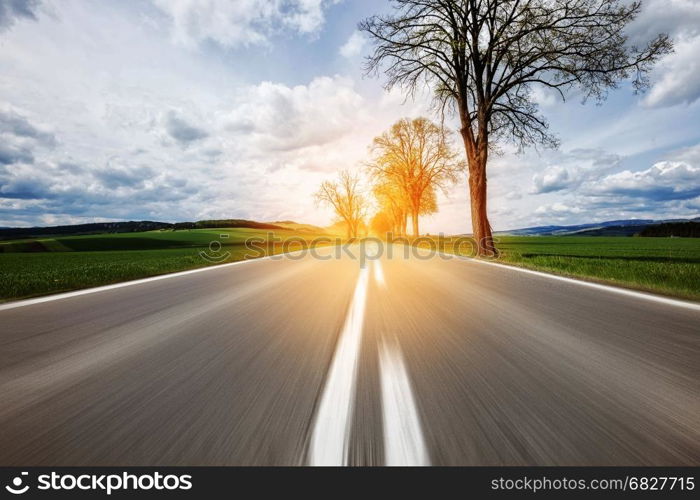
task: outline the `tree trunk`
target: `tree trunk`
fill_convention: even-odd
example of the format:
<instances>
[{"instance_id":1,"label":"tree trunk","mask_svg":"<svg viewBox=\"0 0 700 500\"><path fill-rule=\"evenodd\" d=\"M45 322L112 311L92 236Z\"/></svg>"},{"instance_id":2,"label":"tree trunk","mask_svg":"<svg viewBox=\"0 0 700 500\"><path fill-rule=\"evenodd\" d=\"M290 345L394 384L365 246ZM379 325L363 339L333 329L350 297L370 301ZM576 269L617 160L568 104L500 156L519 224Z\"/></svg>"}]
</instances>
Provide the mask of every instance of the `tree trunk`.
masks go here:
<instances>
[{"instance_id":1,"label":"tree trunk","mask_svg":"<svg viewBox=\"0 0 700 500\"><path fill-rule=\"evenodd\" d=\"M419 217L418 213L414 212L411 214L412 222L413 234L416 238L420 236L419 227Z\"/></svg>"},{"instance_id":2,"label":"tree trunk","mask_svg":"<svg viewBox=\"0 0 700 500\"><path fill-rule=\"evenodd\" d=\"M469 171L469 187L471 214L473 234L477 247L477 256L492 257L499 255L493 240L492 228L488 219L487 206L487 182L486 169L488 154L488 146L482 135L482 141L478 148L473 143L467 132L464 128L462 134L467 155Z\"/></svg>"},{"instance_id":3,"label":"tree trunk","mask_svg":"<svg viewBox=\"0 0 700 500\"><path fill-rule=\"evenodd\" d=\"M471 203L471 213L472 225L474 237L478 246L478 255L491 257L496 255L496 250L494 245L491 225L488 219L487 206L487 182L485 169L486 167L485 163L478 162L473 168L470 163L469 187Z\"/></svg>"}]
</instances>

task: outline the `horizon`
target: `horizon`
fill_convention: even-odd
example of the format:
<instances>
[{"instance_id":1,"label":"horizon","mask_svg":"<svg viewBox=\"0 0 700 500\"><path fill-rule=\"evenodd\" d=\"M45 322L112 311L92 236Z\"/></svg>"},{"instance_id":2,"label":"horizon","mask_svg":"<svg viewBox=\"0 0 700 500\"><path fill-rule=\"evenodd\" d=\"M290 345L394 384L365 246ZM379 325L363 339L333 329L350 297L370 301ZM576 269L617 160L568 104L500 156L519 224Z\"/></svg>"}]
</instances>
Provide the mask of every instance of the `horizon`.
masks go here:
<instances>
[{"instance_id":1,"label":"horizon","mask_svg":"<svg viewBox=\"0 0 700 500\"><path fill-rule=\"evenodd\" d=\"M356 28L357 22L382 8L370 0L347 1L289 2L288 10L264 9L254 2L242 6L219 4L207 12L158 0L134 3L30 1L25 10L0 12L0 62L4 68L0 83L0 226L64 225L117 220L177 220L233 217L254 220L301 220L314 225L332 225L332 210L316 207L311 196L319 183L345 167L360 172L372 139L400 117L437 116L430 110L428 94L404 101L399 91L384 92L381 78L364 77L361 63L371 47ZM552 94L537 92L536 100L562 144L558 150L530 149L519 155L508 144L490 163L489 213L495 231L543 225L572 225L619 219L693 218L700 214L700 130L698 126L700 87L694 56L700 49L700 4L646 0L642 14L629 29L631 39L666 31L676 40L676 52L664 57L651 74L650 91L635 96L627 83L612 92L603 106L583 105L575 94L564 104ZM446 194L438 193L439 213L421 219L424 232L471 232L465 174ZM447 117L447 125L455 129L455 117Z\"/></svg>"},{"instance_id":2,"label":"horizon","mask_svg":"<svg viewBox=\"0 0 700 500\"><path fill-rule=\"evenodd\" d=\"M545 228L551 227L556 228L561 227L561 228L601 224L605 224L631 222L650 222L654 223L675 222L694 222L700 218L699 216L684 218L672 218L650 219L640 218L618 219L600 221L582 222L574 224L542 224L535 226L512 227L507 229L495 229L494 232L499 233L506 233L512 231L518 231L530 229ZM179 220L175 221L153 220L144 219L138 220L133 219L129 220L98 220L90 222L81 222L73 224L65 224L26 226L0 226L0 229L26 229L60 227L68 227L87 224L134 223L179 224L202 222L197 220ZM248 219L221 218L223 219L209 219L216 221L238 221L262 224L291 224L306 225L323 229L329 229L343 222L332 222L326 225L320 225L312 224L302 221L289 219L268 221ZM431 235L469 235L472 233L446 233L442 232L432 233L428 231L422 234Z\"/></svg>"}]
</instances>

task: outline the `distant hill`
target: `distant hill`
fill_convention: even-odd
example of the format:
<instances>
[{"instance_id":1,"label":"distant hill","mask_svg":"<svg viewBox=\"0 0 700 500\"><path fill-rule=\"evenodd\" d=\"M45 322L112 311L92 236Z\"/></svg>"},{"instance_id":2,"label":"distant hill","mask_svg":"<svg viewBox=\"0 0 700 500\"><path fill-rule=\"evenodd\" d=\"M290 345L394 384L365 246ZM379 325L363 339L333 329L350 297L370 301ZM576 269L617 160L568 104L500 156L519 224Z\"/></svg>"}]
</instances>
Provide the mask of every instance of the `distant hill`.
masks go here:
<instances>
[{"instance_id":1,"label":"distant hill","mask_svg":"<svg viewBox=\"0 0 700 500\"><path fill-rule=\"evenodd\" d=\"M220 220L208 220L193 222L167 223L150 221L139 221L96 223L43 227L17 228L0 228L0 240L54 236L102 234L107 233L118 233L141 232L166 229L171 230L217 228L244 228L280 230L286 228L272 224L239 219L224 219Z\"/></svg>"},{"instance_id":2,"label":"distant hill","mask_svg":"<svg viewBox=\"0 0 700 500\"><path fill-rule=\"evenodd\" d=\"M207 220L199 221L194 223L194 228L198 229L211 228L242 228L265 229L285 229L281 226L272 224L240 219L223 219L221 220Z\"/></svg>"},{"instance_id":3,"label":"distant hill","mask_svg":"<svg viewBox=\"0 0 700 500\"><path fill-rule=\"evenodd\" d=\"M654 220L648 219L636 219L607 221L603 222L564 226L550 225L496 232L497 234L510 235L530 235L551 236L555 235L566 236L632 236L640 233L650 226L672 223L683 223L700 221L700 217L691 220L685 219Z\"/></svg>"},{"instance_id":4,"label":"distant hill","mask_svg":"<svg viewBox=\"0 0 700 500\"><path fill-rule=\"evenodd\" d=\"M293 230L299 232L307 232L317 234L322 234L327 232L327 229L317 226L309 224L298 223L290 220L284 221L277 221L270 223L272 224L287 229Z\"/></svg>"},{"instance_id":5,"label":"distant hill","mask_svg":"<svg viewBox=\"0 0 700 500\"><path fill-rule=\"evenodd\" d=\"M91 223L87 224L41 227L19 228L4 228L0 229L0 239L9 239L26 238L43 236L66 235L96 234L107 233L139 232L171 228L173 224L149 221L130 221L126 222Z\"/></svg>"}]
</instances>

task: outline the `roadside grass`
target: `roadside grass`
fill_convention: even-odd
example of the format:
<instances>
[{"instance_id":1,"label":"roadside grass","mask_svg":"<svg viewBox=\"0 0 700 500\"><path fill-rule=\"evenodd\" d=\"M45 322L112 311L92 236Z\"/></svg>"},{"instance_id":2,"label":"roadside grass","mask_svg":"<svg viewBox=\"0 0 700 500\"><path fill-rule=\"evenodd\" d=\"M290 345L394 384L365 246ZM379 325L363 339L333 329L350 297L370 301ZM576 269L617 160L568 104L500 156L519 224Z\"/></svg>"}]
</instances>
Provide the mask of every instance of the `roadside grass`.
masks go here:
<instances>
[{"instance_id":1,"label":"roadside grass","mask_svg":"<svg viewBox=\"0 0 700 500\"><path fill-rule=\"evenodd\" d=\"M685 238L539 236L497 236L497 246L501 253L497 262L560 275L693 300L700 300L700 239ZM457 251L451 246L454 240L448 238L445 243L447 252L464 254L468 252L468 247Z\"/></svg>"},{"instance_id":2,"label":"roadside grass","mask_svg":"<svg viewBox=\"0 0 700 500\"><path fill-rule=\"evenodd\" d=\"M97 286L243 260L300 248L294 241L310 241L317 235L307 232L262 230L242 228L230 229L162 231L29 239L0 242L0 301L24 298ZM252 251L246 248L245 241L253 237L263 241L271 235L280 240L270 246L260 244ZM220 242L221 248L215 243L214 252L210 247L211 242ZM284 241L292 243L285 246ZM203 252L209 259L202 257Z\"/></svg>"}]
</instances>

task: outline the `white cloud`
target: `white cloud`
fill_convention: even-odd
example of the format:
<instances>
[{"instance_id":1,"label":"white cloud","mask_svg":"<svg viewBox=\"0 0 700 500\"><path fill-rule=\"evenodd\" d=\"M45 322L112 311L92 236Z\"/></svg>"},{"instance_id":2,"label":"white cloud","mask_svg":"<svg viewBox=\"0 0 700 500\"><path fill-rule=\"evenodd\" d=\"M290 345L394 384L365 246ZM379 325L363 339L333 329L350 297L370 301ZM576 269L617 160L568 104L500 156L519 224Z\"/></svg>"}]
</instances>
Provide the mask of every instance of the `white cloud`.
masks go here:
<instances>
[{"instance_id":1,"label":"white cloud","mask_svg":"<svg viewBox=\"0 0 700 500\"><path fill-rule=\"evenodd\" d=\"M361 55L364 48L367 43L366 39L362 33L358 31L354 31L345 44L340 48L340 54L344 57L349 58L353 58Z\"/></svg>"},{"instance_id":2,"label":"white cloud","mask_svg":"<svg viewBox=\"0 0 700 500\"><path fill-rule=\"evenodd\" d=\"M559 191L571 187L575 179L573 175L566 168L558 166L553 166L540 173L534 175L533 179L534 187L534 193L547 193L555 191Z\"/></svg>"},{"instance_id":3,"label":"white cloud","mask_svg":"<svg viewBox=\"0 0 700 500\"><path fill-rule=\"evenodd\" d=\"M560 154L557 163L547 167L542 171L533 175L533 186L530 194L542 194L574 189L580 187L583 183L593 181L601 176L605 172L617 166L620 161L620 157L602 150L590 149L577 149L569 152Z\"/></svg>"},{"instance_id":4,"label":"white cloud","mask_svg":"<svg viewBox=\"0 0 700 500\"><path fill-rule=\"evenodd\" d=\"M264 82L241 91L236 101L231 104L232 111L223 118L228 130L239 136L246 136L254 150L260 153L279 151L290 151L315 146L322 146L354 131L367 117L366 101L357 93L351 80L339 76L316 78L307 85L288 86L280 83Z\"/></svg>"},{"instance_id":5,"label":"white cloud","mask_svg":"<svg viewBox=\"0 0 700 500\"><path fill-rule=\"evenodd\" d=\"M538 223L543 224L557 223L564 224L635 218L658 219L680 217L697 217L700 206L700 163L692 164L685 161L675 159L658 162L645 170L633 171L629 169L614 173L606 173L582 182L575 191L570 191L566 198L552 200L549 194L551 202L538 206L532 213ZM696 147L669 154L670 158L694 157Z\"/></svg>"},{"instance_id":6,"label":"white cloud","mask_svg":"<svg viewBox=\"0 0 700 500\"><path fill-rule=\"evenodd\" d=\"M537 215L544 215L551 216L558 219L567 216L579 214L583 212L582 208L575 206L570 206L560 202L540 206L533 212Z\"/></svg>"},{"instance_id":7,"label":"white cloud","mask_svg":"<svg viewBox=\"0 0 700 500\"><path fill-rule=\"evenodd\" d=\"M624 196L647 199L651 201L666 201L690 199L700 195L700 166L694 166L682 161L663 161L655 164L648 169L634 172L627 170L604 177L588 188L591 193L597 195Z\"/></svg>"},{"instance_id":8,"label":"white cloud","mask_svg":"<svg viewBox=\"0 0 700 500\"><path fill-rule=\"evenodd\" d=\"M642 6L642 11L638 18L632 23L628 32L632 43L640 45L649 41L660 33L667 33L672 36L683 35L695 35L700 34L700 3L695 0L645 0Z\"/></svg>"},{"instance_id":9,"label":"white cloud","mask_svg":"<svg viewBox=\"0 0 700 500\"><path fill-rule=\"evenodd\" d=\"M641 15L632 25L629 33L632 43L644 44L660 33L666 33L670 35L674 43L675 52L665 56L653 70L651 75L652 85L651 90L644 100L644 104L650 107L672 106L682 104L690 104L700 98L700 64L698 56L700 52L700 2L696 0L651 0L644 3Z\"/></svg>"},{"instance_id":10,"label":"white cloud","mask_svg":"<svg viewBox=\"0 0 700 500\"><path fill-rule=\"evenodd\" d=\"M690 104L700 98L700 36L678 39L675 43L675 52L666 57L655 70L656 81L643 102L648 106L670 106L682 104Z\"/></svg>"},{"instance_id":11,"label":"white cloud","mask_svg":"<svg viewBox=\"0 0 700 500\"><path fill-rule=\"evenodd\" d=\"M0 107L0 165L10 165L20 163L33 163L36 150L43 150L50 149L56 146L55 136L47 130L34 124L27 117L6 105Z\"/></svg>"},{"instance_id":12,"label":"white cloud","mask_svg":"<svg viewBox=\"0 0 700 500\"><path fill-rule=\"evenodd\" d=\"M522 199L522 193L521 193L517 191L508 191L504 196L505 199L510 200L518 200Z\"/></svg>"},{"instance_id":13,"label":"white cloud","mask_svg":"<svg viewBox=\"0 0 700 500\"><path fill-rule=\"evenodd\" d=\"M27 19L36 20L36 12L40 4L40 0L0 0L0 32L9 28L19 19Z\"/></svg>"},{"instance_id":14,"label":"white cloud","mask_svg":"<svg viewBox=\"0 0 700 500\"><path fill-rule=\"evenodd\" d=\"M531 97L534 102L543 108L550 108L561 102L561 97L559 93L553 90L543 86L534 86L531 91Z\"/></svg>"},{"instance_id":15,"label":"white cloud","mask_svg":"<svg viewBox=\"0 0 700 500\"><path fill-rule=\"evenodd\" d=\"M173 20L173 36L177 42L189 45L207 40L213 41L228 47L264 44L272 33L285 29L304 34L315 33L324 23L324 9L338 0L153 0L154 4Z\"/></svg>"},{"instance_id":16,"label":"white cloud","mask_svg":"<svg viewBox=\"0 0 700 500\"><path fill-rule=\"evenodd\" d=\"M185 147L193 143L206 138L210 135L203 129L191 123L176 112L171 110L165 117L165 128L169 136L182 146Z\"/></svg>"},{"instance_id":17,"label":"white cloud","mask_svg":"<svg viewBox=\"0 0 700 500\"><path fill-rule=\"evenodd\" d=\"M684 148L674 152L673 155L673 159L679 161L685 161L694 165L700 166L700 144L696 144L696 145Z\"/></svg>"}]
</instances>

